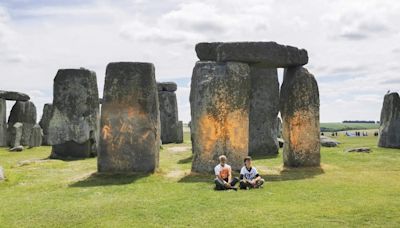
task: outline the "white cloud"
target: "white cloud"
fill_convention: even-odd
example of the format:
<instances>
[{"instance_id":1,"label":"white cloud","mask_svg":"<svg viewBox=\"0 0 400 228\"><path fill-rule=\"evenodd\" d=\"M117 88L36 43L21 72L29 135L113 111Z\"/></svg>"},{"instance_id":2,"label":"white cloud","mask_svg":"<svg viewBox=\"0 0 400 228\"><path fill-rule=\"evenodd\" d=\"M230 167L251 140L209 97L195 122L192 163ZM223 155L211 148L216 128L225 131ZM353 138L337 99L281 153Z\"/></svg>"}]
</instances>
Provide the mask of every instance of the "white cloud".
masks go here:
<instances>
[{"instance_id":1,"label":"white cloud","mask_svg":"<svg viewBox=\"0 0 400 228\"><path fill-rule=\"evenodd\" d=\"M400 1L368 1L354 0L324 1L254 0L246 2L235 0L205 0L201 1L187 0L144 1L122 0L118 1L106 0L74 1L57 2L48 0L36 1L30 0L16 1L6 0L0 4L0 73L1 89L16 90L30 94L40 114L44 103L51 102L53 78L59 68L72 68L85 67L96 71L101 95L103 87L105 67L111 61L146 61L155 63L157 81L164 81L181 78L190 78L194 64L197 60L194 47L197 42L206 41L219 41L270 40L307 49L311 60L307 66L319 81L321 98L321 121L340 121L344 119L379 119L382 98L388 89L395 91L400 88L398 73L400 69L399 57L400 23ZM180 118L186 121L190 120L189 86L180 84L177 92Z\"/></svg>"}]
</instances>

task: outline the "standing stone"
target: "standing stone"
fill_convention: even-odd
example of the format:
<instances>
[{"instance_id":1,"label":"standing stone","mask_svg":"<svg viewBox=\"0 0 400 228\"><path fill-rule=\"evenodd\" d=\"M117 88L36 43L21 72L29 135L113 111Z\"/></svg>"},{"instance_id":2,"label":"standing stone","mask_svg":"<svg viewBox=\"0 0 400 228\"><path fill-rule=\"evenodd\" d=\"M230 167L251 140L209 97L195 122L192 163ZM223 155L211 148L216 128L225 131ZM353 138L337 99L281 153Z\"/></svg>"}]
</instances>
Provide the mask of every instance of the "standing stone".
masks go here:
<instances>
[{"instance_id":1,"label":"standing stone","mask_svg":"<svg viewBox=\"0 0 400 228\"><path fill-rule=\"evenodd\" d=\"M280 117L277 117L277 133L278 133L277 137L280 138L282 137L282 121Z\"/></svg>"},{"instance_id":2,"label":"standing stone","mask_svg":"<svg viewBox=\"0 0 400 228\"><path fill-rule=\"evenodd\" d=\"M36 124L32 129L31 138L30 136L29 146L30 148L34 147L38 147L42 145L42 140L43 136L42 129L39 124Z\"/></svg>"},{"instance_id":3,"label":"standing stone","mask_svg":"<svg viewBox=\"0 0 400 228\"><path fill-rule=\"evenodd\" d=\"M178 121L177 124L177 138L176 143L183 143L184 139L183 138L183 123L182 121Z\"/></svg>"},{"instance_id":4,"label":"standing stone","mask_svg":"<svg viewBox=\"0 0 400 228\"><path fill-rule=\"evenodd\" d=\"M37 114L35 105L30 101L17 101L12 108L8 121L8 126L9 130L11 130L15 123L19 122L23 124L22 131L21 141L21 145L26 146L29 144L29 141L33 126L36 124ZM11 145L11 142L8 143Z\"/></svg>"},{"instance_id":5,"label":"standing stone","mask_svg":"<svg viewBox=\"0 0 400 228\"><path fill-rule=\"evenodd\" d=\"M6 100L2 98L0 98L0 147L4 147L7 146L7 130L6 113Z\"/></svg>"},{"instance_id":6,"label":"standing stone","mask_svg":"<svg viewBox=\"0 0 400 228\"><path fill-rule=\"evenodd\" d=\"M400 98L398 93L394 92L395 93L390 93L385 95L383 105L381 112L380 123L380 128L378 145L379 147L396 148L400 148Z\"/></svg>"},{"instance_id":7,"label":"standing stone","mask_svg":"<svg viewBox=\"0 0 400 228\"><path fill-rule=\"evenodd\" d=\"M48 143L52 146L51 158L69 159L70 158L83 158L95 156L97 153L98 131L99 101L96 73L82 68L80 69L62 69L58 71L54 80L53 99L53 105L52 112L48 127L47 138Z\"/></svg>"},{"instance_id":8,"label":"standing stone","mask_svg":"<svg viewBox=\"0 0 400 228\"><path fill-rule=\"evenodd\" d=\"M21 146L21 140L23 133L23 124L19 122L18 122L13 125L12 126L9 131L9 136L10 144L9 144L11 148L13 148Z\"/></svg>"},{"instance_id":9,"label":"standing stone","mask_svg":"<svg viewBox=\"0 0 400 228\"><path fill-rule=\"evenodd\" d=\"M256 66L251 66L250 70L251 70L250 76L251 82L250 103L249 126L249 155L273 155L278 154L279 146L277 138L278 136L277 116L279 111L279 84L277 70L276 68L267 68Z\"/></svg>"},{"instance_id":10,"label":"standing stone","mask_svg":"<svg viewBox=\"0 0 400 228\"><path fill-rule=\"evenodd\" d=\"M161 140L163 144L174 143L178 141L178 134L177 130L178 120L178 113L177 100L175 92L177 88L176 83L157 83L158 87L158 91L160 115L161 131Z\"/></svg>"},{"instance_id":11,"label":"standing stone","mask_svg":"<svg viewBox=\"0 0 400 228\"><path fill-rule=\"evenodd\" d=\"M219 155L226 155L229 163L234 170L239 170L243 163L243 158L248 155L249 125L249 110L250 100L249 96L250 86L250 69L247 64L234 62L221 63L213 62L204 62L200 61L195 64L191 84L190 100L191 108L191 128L192 148L194 155L192 167L192 171L197 172L211 172L217 163Z\"/></svg>"},{"instance_id":12,"label":"standing stone","mask_svg":"<svg viewBox=\"0 0 400 228\"><path fill-rule=\"evenodd\" d=\"M288 167L313 166L320 166L320 134L319 111L319 93L317 83L313 75L308 72L304 67L292 67L285 70L283 82L280 95L280 108L283 124L283 136L284 142L283 155L284 165Z\"/></svg>"},{"instance_id":13,"label":"standing stone","mask_svg":"<svg viewBox=\"0 0 400 228\"><path fill-rule=\"evenodd\" d=\"M48 137L49 131L48 132L49 126L49 125L52 114L53 105L49 103L48 103L44 105L43 109L43 113L40 121L39 124L43 131L43 139L42 141L43 145L49 145L48 141Z\"/></svg>"},{"instance_id":14,"label":"standing stone","mask_svg":"<svg viewBox=\"0 0 400 228\"><path fill-rule=\"evenodd\" d=\"M117 172L152 172L158 167L160 143L160 116L154 65L150 63L119 62L108 64L106 72L103 101L101 113L101 132L99 153L98 160L98 171L110 173Z\"/></svg>"}]
</instances>

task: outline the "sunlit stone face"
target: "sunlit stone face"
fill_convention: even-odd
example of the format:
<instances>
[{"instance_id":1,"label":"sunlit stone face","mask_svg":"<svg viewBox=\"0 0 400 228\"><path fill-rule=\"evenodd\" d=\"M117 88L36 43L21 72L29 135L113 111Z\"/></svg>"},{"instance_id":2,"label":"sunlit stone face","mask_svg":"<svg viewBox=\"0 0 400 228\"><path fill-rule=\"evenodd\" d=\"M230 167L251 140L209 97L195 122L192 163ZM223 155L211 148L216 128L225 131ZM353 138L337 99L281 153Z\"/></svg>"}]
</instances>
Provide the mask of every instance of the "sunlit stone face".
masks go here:
<instances>
[{"instance_id":1,"label":"sunlit stone face","mask_svg":"<svg viewBox=\"0 0 400 228\"><path fill-rule=\"evenodd\" d=\"M218 157L223 154L227 156L229 164L235 169L239 169L242 164L243 158L248 154L249 118L249 68L247 64L239 63L228 63L198 62L193 73L191 95L191 106L192 116L191 129L194 157L192 170L198 172L210 172L218 162Z\"/></svg>"}]
</instances>

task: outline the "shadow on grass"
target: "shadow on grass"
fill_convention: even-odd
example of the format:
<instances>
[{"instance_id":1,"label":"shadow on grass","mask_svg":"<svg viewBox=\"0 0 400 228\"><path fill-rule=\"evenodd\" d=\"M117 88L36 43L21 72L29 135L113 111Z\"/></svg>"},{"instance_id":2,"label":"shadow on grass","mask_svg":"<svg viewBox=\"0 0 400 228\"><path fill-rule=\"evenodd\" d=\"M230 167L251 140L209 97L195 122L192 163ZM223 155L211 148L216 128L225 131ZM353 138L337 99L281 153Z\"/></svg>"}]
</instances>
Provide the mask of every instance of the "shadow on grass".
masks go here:
<instances>
[{"instance_id":1,"label":"shadow on grass","mask_svg":"<svg viewBox=\"0 0 400 228\"><path fill-rule=\"evenodd\" d=\"M190 156L190 157L182 159L177 162L179 164L184 164L191 163L193 159L193 155Z\"/></svg>"},{"instance_id":2,"label":"shadow on grass","mask_svg":"<svg viewBox=\"0 0 400 228\"><path fill-rule=\"evenodd\" d=\"M203 174L194 173L193 172L188 175L185 176L178 181L180 183L191 183L202 182L206 182L213 183L215 176L210 174L211 175Z\"/></svg>"},{"instance_id":3,"label":"shadow on grass","mask_svg":"<svg viewBox=\"0 0 400 228\"><path fill-rule=\"evenodd\" d=\"M135 173L129 174L111 174L93 173L93 174L82 180L81 180L69 185L69 187L94 187L98 186L119 185L124 185L133 183L138 180L145 177L149 176L151 174L133 174Z\"/></svg>"},{"instance_id":4,"label":"shadow on grass","mask_svg":"<svg viewBox=\"0 0 400 228\"><path fill-rule=\"evenodd\" d=\"M324 174L324 170L319 167L309 167L305 168L285 168L279 172L280 173L275 175L271 174L263 175L262 176L267 182L284 181L299 180L312 178L319 175ZM207 175L208 174L200 174L192 172L179 180L178 183L185 183L206 182L213 183L215 176L211 174ZM239 176L239 174L235 172L232 176Z\"/></svg>"},{"instance_id":5,"label":"shadow on grass","mask_svg":"<svg viewBox=\"0 0 400 228\"><path fill-rule=\"evenodd\" d=\"M324 170L320 167L307 167L305 168L283 168L283 170L281 170L279 174L274 175L270 174L263 177L267 181L282 181L299 180L312 178L319 175L324 174Z\"/></svg>"},{"instance_id":6,"label":"shadow on grass","mask_svg":"<svg viewBox=\"0 0 400 228\"><path fill-rule=\"evenodd\" d=\"M274 154L270 155L255 155L251 156L252 160L256 160L269 159L273 159L278 157L280 155L278 154Z\"/></svg>"}]
</instances>

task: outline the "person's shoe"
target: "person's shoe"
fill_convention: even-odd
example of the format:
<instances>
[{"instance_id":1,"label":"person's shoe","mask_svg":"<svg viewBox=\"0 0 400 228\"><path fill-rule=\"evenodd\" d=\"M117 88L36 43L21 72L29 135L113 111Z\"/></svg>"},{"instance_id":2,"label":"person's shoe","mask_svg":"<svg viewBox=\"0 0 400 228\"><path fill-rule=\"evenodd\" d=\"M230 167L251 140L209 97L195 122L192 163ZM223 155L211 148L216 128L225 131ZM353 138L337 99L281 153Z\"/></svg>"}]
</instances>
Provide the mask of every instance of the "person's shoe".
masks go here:
<instances>
[{"instance_id":1,"label":"person's shoe","mask_svg":"<svg viewBox=\"0 0 400 228\"><path fill-rule=\"evenodd\" d=\"M232 190L237 191L239 189L236 187L231 187Z\"/></svg>"}]
</instances>

